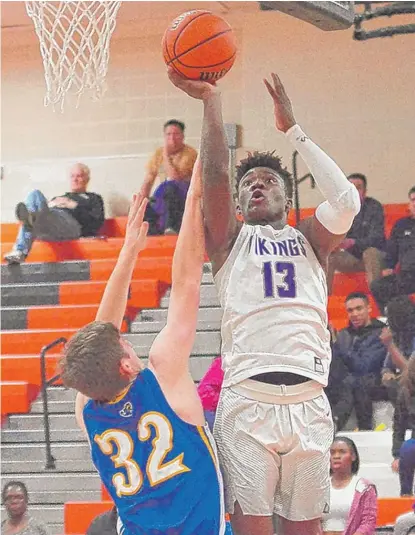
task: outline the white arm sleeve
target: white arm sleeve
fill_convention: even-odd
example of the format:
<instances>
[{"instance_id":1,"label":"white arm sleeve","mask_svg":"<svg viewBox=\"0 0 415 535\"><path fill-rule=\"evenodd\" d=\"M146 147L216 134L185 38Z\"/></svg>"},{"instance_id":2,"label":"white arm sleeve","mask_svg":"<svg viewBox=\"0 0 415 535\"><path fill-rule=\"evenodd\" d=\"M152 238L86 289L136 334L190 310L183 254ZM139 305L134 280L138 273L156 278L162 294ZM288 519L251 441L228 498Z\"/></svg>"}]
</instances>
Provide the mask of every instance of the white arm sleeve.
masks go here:
<instances>
[{"instance_id":1,"label":"white arm sleeve","mask_svg":"<svg viewBox=\"0 0 415 535\"><path fill-rule=\"evenodd\" d=\"M300 155L307 166L321 192L327 200L317 207L315 215L322 225L333 234L344 234L350 229L354 218L360 211L360 198L357 190L334 161L303 132L299 125L295 125L286 132L286 136Z\"/></svg>"}]
</instances>

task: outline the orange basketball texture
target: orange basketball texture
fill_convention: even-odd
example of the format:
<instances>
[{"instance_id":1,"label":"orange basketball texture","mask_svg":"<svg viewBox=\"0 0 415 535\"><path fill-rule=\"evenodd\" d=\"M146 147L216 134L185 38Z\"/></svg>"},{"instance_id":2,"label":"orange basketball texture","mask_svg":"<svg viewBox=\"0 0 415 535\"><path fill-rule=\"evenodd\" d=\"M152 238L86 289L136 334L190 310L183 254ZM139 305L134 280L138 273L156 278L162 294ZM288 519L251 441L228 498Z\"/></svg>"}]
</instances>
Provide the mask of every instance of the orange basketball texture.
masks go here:
<instances>
[{"instance_id":1,"label":"orange basketball texture","mask_svg":"<svg viewBox=\"0 0 415 535\"><path fill-rule=\"evenodd\" d=\"M215 81L220 79L229 71L233 64L236 56L236 44L233 30L227 22L218 16L208 11L200 10L194 10L182 14L173 21L167 29L163 37L162 44L163 55L166 64L171 66L179 73L186 78L198 80Z\"/></svg>"}]
</instances>

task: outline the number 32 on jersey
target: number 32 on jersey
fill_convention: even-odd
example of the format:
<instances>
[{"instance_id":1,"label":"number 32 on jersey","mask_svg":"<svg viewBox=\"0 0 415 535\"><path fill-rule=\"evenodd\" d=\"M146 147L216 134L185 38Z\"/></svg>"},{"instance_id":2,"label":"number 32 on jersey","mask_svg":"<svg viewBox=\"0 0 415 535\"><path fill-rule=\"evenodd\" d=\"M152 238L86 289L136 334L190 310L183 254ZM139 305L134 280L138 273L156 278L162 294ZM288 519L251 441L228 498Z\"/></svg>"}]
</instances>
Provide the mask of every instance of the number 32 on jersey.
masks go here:
<instances>
[{"instance_id":1,"label":"number 32 on jersey","mask_svg":"<svg viewBox=\"0 0 415 535\"><path fill-rule=\"evenodd\" d=\"M181 473L191 471L183 463L183 452L171 461L164 463L165 456L170 452L173 446L173 432L170 422L162 414L155 412L148 412L140 418L138 425L138 436L141 441L146 441L150 439L152 434L151 427L155 433L152 443L153 448L146 464L146 471L150 485L155 486ZM143 482L143 472L132 458L134 451L134 443L129 433L119 429L110 429L100 435L96 435L94 439L103 454L110 456L116 468L124 467L127 477L121 472L114 474L112 480L118 496L136 494L141 489ZM114 444L117 448L114 454Z\"/></svg>"}]
</instances>

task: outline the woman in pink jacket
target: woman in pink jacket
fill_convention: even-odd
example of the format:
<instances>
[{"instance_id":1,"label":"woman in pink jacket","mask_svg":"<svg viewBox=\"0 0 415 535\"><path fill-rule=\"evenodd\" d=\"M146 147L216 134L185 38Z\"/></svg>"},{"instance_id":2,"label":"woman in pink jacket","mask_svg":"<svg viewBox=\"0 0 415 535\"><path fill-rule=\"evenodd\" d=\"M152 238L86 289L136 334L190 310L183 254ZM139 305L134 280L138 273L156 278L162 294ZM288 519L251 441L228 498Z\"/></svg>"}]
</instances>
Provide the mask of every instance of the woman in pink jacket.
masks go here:
<instances>
[{"instance_id":1,"label":"woman in pink jacket","mask_svg":"<svg viewBox=\"0 0 415 535\"><path fill-rule=\"evenodd\" d=\"M218 403L224 375L221 365L221 356L217 356L213 361L210 367L199 384L198 389L199 396L200 396L205 413L205 417L211 429L213 428L216 410Z\"/></svg>"},{"instance_id":2,"label":"woman in pink jacket","mask_svg":"<svg viewBox=\"0 0 415 535\"><path fill-rule=\"evenodd\" d=\"M322 525L324 535L371 535L375 533L377 516L377 493L374 484L358 476L360 461L356 445L352 440L346 437L336 436L331 448L331 478L330 503L327 512L323 513Z\"/></svg>"}]
</instances>

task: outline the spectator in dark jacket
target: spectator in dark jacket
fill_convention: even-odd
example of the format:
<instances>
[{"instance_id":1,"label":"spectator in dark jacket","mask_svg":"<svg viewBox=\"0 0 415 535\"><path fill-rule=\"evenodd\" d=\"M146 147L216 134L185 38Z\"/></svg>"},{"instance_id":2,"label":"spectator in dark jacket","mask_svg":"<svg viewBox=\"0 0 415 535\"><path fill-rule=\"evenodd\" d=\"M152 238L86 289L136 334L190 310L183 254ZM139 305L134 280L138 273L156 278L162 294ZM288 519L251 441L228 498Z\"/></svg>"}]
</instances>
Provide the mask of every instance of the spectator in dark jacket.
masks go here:
<instances>
[{"instance_id":1,"label":"spectator in dark jacket","mask_svg":"<svg viewBox=\"0 0 415 535\"><path fill-rule=\"evenodd\" d=\"M345 303L350 322L348 327L339 332L333 346L333 355L327 394L332 407L334 420L338 430L343 429L354 407L356 415L359 430L372 430L373 401L388 400L386 388L381 384L381 371L388 351L380 339L380 335L385 324L370 317L371 309L367 295L358 291L347 296ZM336 395L340 388L342 393L341 398Z\"/></svg>"},{"instance_id":2,"label":"spectator in dark jacket","mask_svg":"<svg viewBox=\"0 0 415 535\"><path fill-rule=\"evenodd\" d=\"M10 264L18 264L24 261L29 253L35 239L52 242L56 241L75 240L83 236L95 236L104 222L104 205L102 197L95 193L87 192L87 188L90 178L90 170L85 164L77 163L72 167L70 175L71 191L47 201L44 195L38 190L32 191L28 196L25 203L21 202L16 207L16 217L22 223L13 250L5 255L5 260Z\"/></svg>"},{"instance_id":3,"label":"spectator in dark jacket","mask_svg":"<svg viewBox=\"0 0 415 535\"><path fill-rule=\"evenodd\" d=\"M382 264L382 251L385 245L384 226L384 214L382 204L373 198L367 196L367 180L365 174L355 173L348 177L349 181L353 183L359 192L361 203L361 209L355 218L351 228L337 250L330 255L328 269L328 289L331 294L334 274L335 271L346 272L354 272L365 271L368 285L381 276Z\"/></svg>"},{"instance_id":4,"label":"spectator in dark jacket","mask_svg":"<svg viewBox=\"0 0 415 535\"><path fill-rule=\"evenodd\" d=\"M413 494L414 486L415 462L415 343L414 345L414 352L408 361L401 380L401 387L399 392L394 414L393 429L393 439L392 454L394 458L392 465L393 471L399 471L401 491L402 496ZM412 432L412 437L405 441L405 435L408 429Z\"/></svg>"},{"instance_id":5,"label":"spectator in dark jacket","mask_svg":"<svg viewBox=\"0 0 415 535\"><path fill-rule=\"evenodd\" d=\"M409 190L409 216L398 220L393 227L390 238L387 242L385 264L386 269L382 271L383 278L379 278L372 283L371 288L372 293L376 300L381 311L393 297L400 295L409 295L415 292L415 186Z\"/></svg>"},{"instance_id":6,"label":"spectator in dark jacket","mask_svg":"<svg viewBox=\"0 0 415 535\"><path fill-rule=\"evenodd\" d=\"M382 372L382 382L387 389L390 401L395 405L397 397L399 385L399 380L402 372L406 367L407 361L413 351L413 342L415 338L415 305L408 297L402 296L393 299L389 302L386 310L388 323L389 326L382 331L381 335L381 339L388 351Z\"/></svg>"},{"instance_id":7,"label":"spectator in dark jacket","mask_svg":"<svg viewBox=\"0 0 415 535\"><path fill-rule=\"evenodd\" d=\"M117 528L118 516L116 507L114 506L113 508L97 516L91 523L87 530L86 535L117 535Z\"/></svg>"}]
</instances>

